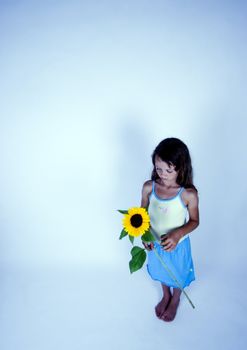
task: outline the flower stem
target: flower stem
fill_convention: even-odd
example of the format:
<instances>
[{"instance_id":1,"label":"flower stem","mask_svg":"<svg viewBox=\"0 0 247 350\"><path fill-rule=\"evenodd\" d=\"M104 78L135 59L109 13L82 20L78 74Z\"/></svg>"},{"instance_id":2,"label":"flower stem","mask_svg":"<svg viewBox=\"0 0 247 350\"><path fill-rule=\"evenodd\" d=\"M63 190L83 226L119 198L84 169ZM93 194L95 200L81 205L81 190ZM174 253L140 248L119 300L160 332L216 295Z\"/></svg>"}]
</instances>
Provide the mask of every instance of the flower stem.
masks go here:
<instances>
[{"instance_id":1,"label":"flower stem","mask_svg":"<svg viewBox=\"0 0 247 350\"><path fill-rule=\"evenodd\" d=\"M160 261L161 263L165 268L172 279L176 282L180 289L185 295L192 307L193 308L195 309L195 306L194 305L187 294L184 290L181 285L172 272L167 266L161 258L157 251L155 247L153 249L157 257Z\"/></svg>"}]
</instances>

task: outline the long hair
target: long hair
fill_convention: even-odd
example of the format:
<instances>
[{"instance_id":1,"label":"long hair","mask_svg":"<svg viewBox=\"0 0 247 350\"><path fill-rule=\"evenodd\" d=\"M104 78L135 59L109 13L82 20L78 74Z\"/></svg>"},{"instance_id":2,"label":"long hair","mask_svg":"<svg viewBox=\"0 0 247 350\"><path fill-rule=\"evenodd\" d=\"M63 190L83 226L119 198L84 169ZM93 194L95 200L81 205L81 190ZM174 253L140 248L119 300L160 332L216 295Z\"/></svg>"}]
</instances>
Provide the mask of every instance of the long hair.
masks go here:
<instances>
[{"instance_id":1,"label":"long hair","mask_svg":"<svg viewBox=\"0 0 247 350\"><path fill-rule=\"evenodd\" d=\"M155 149L152 154L152 162L154 167L151 176L151 180L157 180L159 177L156 171L155 166L155 156L157 156L169 165L174 165L176 170L178 174L176 182L181 186L185 188L192 188L197 190L193 183L193 171L190 154L188 148L183 141L177 138L166 138L158 144L158 145Z\"/></svg>"}]
</instances>

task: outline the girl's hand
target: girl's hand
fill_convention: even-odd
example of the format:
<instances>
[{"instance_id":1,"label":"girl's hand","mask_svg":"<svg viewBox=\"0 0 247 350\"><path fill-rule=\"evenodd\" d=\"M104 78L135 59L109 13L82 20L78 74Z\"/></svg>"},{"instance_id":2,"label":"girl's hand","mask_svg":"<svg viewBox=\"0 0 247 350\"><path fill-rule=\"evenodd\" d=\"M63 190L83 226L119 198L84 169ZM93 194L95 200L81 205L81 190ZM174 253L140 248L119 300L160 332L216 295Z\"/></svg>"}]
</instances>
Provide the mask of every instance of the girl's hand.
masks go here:
<instances>
[{"instance_id":1,"label":"girl's hand","mask_svg":"<svg viewBox=\"0 0 247 350\"><path fill-rule=\"evenodd\" d=\"M154 246L153 242L147 243L143 241L142 242L146 250L147 249L149 251L153 250Z\"/></svg>"},{"instance_id":2,"label":"girl's hand","mask_svg":"<svg viewBox=\"0 0 247 350\"><path fill-rule=\"evenodd\" d=\"M161 235L161 246L168 252L170 252L175 249L177 245L179 240L181 239L181 235L178 231L174 230L175 231L170 232L162 237Z\"/></svg>"}]
</instances>

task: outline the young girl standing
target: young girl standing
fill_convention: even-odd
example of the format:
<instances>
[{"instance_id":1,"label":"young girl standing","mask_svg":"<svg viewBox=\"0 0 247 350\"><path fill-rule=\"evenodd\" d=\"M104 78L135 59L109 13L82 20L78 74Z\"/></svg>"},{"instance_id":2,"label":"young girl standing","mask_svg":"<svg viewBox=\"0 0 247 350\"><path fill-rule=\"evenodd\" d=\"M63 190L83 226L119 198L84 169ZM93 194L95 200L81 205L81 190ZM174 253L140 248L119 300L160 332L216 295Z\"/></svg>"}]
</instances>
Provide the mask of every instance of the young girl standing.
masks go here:
<instances>
[{"instance_id":1,"label":"young girl standing","mask_svg":"<svg viewBox=\"0 0 247 350\"><path fill-rule=\"evenodd\" d=\"M152 172L151 179L145 182L142 189L142 194L141 207L148 207L148 212L150 217L151 229L157 240L153 243L149 244L143 243L148 252L148 260L147 269L152 279L162 282L163 297L155 308L156 316L165 321L172 321L175 317L180 300L181 291L177 284L170 276L153 251L154 246L162 259L173 273L184 288L190 284L195 278L193 262L191 254L190 237L187 235L196 228L199 224L198 198L197 191L193 183L193 173L189 151L186 145L180 140L176 138L167 138L160 142L152 154L152 162L154 167Z\"/></svg>"}]
</instances>

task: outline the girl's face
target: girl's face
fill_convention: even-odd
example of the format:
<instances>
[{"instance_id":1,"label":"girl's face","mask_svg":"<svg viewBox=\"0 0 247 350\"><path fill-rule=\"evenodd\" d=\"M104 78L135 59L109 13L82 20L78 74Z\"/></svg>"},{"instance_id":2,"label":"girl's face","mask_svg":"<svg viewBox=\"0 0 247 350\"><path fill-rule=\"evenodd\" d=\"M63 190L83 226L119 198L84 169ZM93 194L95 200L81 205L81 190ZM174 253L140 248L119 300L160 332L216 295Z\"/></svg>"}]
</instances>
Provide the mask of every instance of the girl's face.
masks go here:
<instances>
[{"instance_id":1,"label":"girl's face","mask_svg":"<svg viewBox=\"0 0 247 350\"><path fill-rule=\"evenodd\" d=\"M158 175L164 184L169 185L175 185L178 174L179 173L175 170L175 166L174 165L170 165L162 160L157 156L155 158L155 168Z\"/></svg>"}]
</instances>

